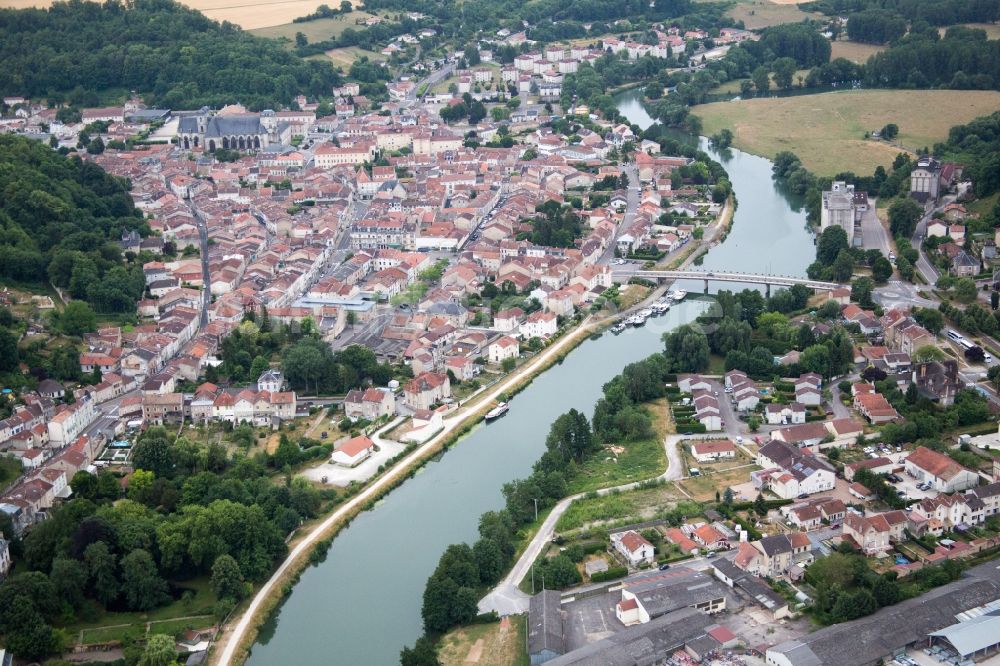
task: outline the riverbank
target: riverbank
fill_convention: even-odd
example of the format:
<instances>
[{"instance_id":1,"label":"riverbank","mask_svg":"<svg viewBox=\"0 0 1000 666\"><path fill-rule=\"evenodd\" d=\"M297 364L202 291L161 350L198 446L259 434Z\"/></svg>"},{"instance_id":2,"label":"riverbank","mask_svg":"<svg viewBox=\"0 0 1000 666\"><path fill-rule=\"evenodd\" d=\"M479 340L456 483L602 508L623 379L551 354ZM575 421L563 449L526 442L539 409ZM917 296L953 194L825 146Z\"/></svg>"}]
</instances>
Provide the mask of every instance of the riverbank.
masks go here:
<instances>
[{"instance_id":1,"label":"riverbank","mask_svg":"<svg viewBox=\"0 0 1000 666\"><path fill-rule=\"evenodd\" d=\"M279 605L288 592L287 586L311 563L309 556L315 547L332 538L355 517L414 474L425 463L443 450L451 446L482 420L491 403L502 396L509 398L523 390L537 377L565 357L569 352L588 338L591 333L606 326L612 318L592 321L588 318L505 379L449 417L440 433L419 447L324 519L304 532L294 545L284 561L255 595L234 625L224 628L210 655L209 663L224 666L243 663L261 625Z\"/></svg>"}]
</instances>

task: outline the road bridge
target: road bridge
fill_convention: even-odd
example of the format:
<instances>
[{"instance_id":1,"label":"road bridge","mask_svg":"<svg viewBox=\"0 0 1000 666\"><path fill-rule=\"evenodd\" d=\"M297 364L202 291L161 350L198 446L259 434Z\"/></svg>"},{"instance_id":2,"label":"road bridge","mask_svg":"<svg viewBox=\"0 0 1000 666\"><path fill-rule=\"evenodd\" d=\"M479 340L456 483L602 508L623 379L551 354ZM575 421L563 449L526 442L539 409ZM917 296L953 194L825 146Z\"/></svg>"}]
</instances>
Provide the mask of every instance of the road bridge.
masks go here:
<instances>
[{"instance_id":1,"label":"road bridge","mask_svg":"<svg viewBox=\"0 0 1000 666\"><path fill-rule=\"evenodd\" d=\"M638 270L631 272L613 272L613 278L617 281L626 281L633 277L656 281L695 280L703 280L706 294L710 282L721 282L765 285L768 296L772 286L783 287L790 287L796 285L802 285L810 289L822 291L831 291L846 285L833 282L828 282L793 276L758 273L747 273L704 270Z\"/></svg>"}]
</instances>

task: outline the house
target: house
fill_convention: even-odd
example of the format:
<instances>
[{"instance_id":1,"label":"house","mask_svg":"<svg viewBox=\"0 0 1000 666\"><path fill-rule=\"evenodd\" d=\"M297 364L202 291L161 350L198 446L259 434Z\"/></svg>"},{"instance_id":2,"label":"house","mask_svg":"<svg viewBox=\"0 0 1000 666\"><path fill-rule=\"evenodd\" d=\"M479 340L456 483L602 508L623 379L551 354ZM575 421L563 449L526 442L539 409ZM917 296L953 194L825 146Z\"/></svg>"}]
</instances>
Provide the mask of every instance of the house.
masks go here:
<instances>
[{"instance_id":1,"label":"house","mask_svg":"<svg viewBox=\"0 0 1000 666\"><path fill-rule=\"evenodd\" d=\"M0 580L6 577L9 572L12 565L12 561L10 553L10 542L0 536Z\"/></svg>"},{"instance_id":2,"label":"house","mask_svg":"<svg viewBox=\"0 0 1000 666\"><path fill-rule=\"evenodd\" d=\"M804 450L780 440L772 440L758 450L756 462L762 469L751 473L751 479L756 487L769 489L783 499L791 499L799 496L832 490L835 485L835 469L824 461Z\"/></svg>"},{"instance_id":3,"label":"house","mask_svg":"<svg viewBox=\"0 0 1000 666\"><path fill-rule=\"evenodd\" d=\"M775 577L787 574L789 570L794 564L812 561L812 556L810 552L811 542L806 534L802 532L792 532L783 534L768 536L751 543L752 547L757 550L760 555L757 566L758 570L750 572L766 576Z\"/></svg>"},{"instance_id":4,"label":"house","mask_svg":"<svg viewBox=\"0 0 1000 666\"><path fill-rule=\"evenodd\" d=\"M770 434L771 441L780 441L790 445L802 448L817 446L831 435L822 422L812 422L773 430Z\"/></svg>"},{"instance_id":5,"label":"house","mask_svg":"<svg viewBox=\"0 0 1000 666\"><path fill-rule=\"evenodd\" d=\"M538 311L529 315L520 328L520 333L525 339L536 338L546 338L555 334L558 330L557 315L551 312Z\"/></svg>"},{"instance_id":6,"label":"house","mask_svg":"<svg viewBox=\"0 0 1000 666\"><path fill-rule=\"evenodd\" d=\"M404 387L404 394L405 402L413 409L429 409L434 405L443 401L451 396L450 382L447 374L428 372L424 372L407 383Z\"/></svg>"},{"instance_id":7,"label":"house","mask_svg":"<svg viewBox=\"0 0 1000 666\"><path fill-rule=\"evenodd\" d=\"M268 369L261 374L257 381L257 391L267 391L272 393L282 391L284 383L283 373L277 369Z\"/></svg>"},{"instance_id":8,"label":"house","mask_svg":"<svg viewBox=\"0 0 1000 666\"><path fill-rule=\"evenodd\" d=\"M853 402L854 407L872 424L879 424L891 422L899 418L898 414L885 397L879 393L873 392L866 392L855 395Z\"/></svg>"},{"instance_id":9,"label":"house","mask_svg":"<svg viewBox=\"0 0 1000 666\"><path fill-rule=\"evenodd\" d=\"M801 403L795 401L790 404L768 404L765 408L766 423L772 425L804 424L806 421L806 407Z\"/></svg>"},{"instance_id":10,"label":"house","mask_svg":"<svg viewBox=\"0 0 1000 666\"><path fill-rule=\"evenodd\" d=\"M689 554L699 550L699 544L685 534L681 529L674 527L666 530L664 537L665 540L677 546L683 554Z\"/></svg>"},{"instance_id":11,"label":"house","mask_svg":"<svg viewBox=\"0 0 1000 666\"><path fill-rule=\"evenodd\" d=\"M344 405L346 417L352 420L363 419L369 421L373 421L385 416L391 416L395 411L395 396L391 391L372 387L363 391L356 389L349 392L345 398Z\"/></svg>"},{"instance_id":12,"label":"house","mask_svg":"<svg viewBox=\"0 0 1000 666\"><path fill-rule=\"evenodd\" d=\"M375 451L375 445L373 441L365 436L357 436L346 441L339 445L333 452L331 456L331 462L346 467L354 467L370 456Z\"/></svg>"},{"instance_id":13,"label":"house","mask_svg":"<svg viewBox=\"0 0 1000 666\"><path fill-rule=\"evenodd\" d=\"M493 327L498 331L505 333L509 333L517 329L521 320L524 316L524 312L519 308L513 308L502 310L496 313L493 320Z\"/></svg>"},{"instance_id":14,"label":"house","mask_svg":"<svg viewBox=\"0 0 1000 666\"><path fill-rule=\"evenodd\" d=\"M505 335L491 343L488 348L488 356L490 363L496 364L500 364L508 358L517 359L520 353L518 339Z\"/></svg>"},{"instance_id":15,"label":"house","mask_svg":"<svg viewBox=\"0 0 1000 666\"><path fill-rule=\"evenodd\" d=\"M615 533L610 536L612 544L617 551L624 557L630 566L636 567L642 564L651 564L655 561L654 546L638 532L631 530Z\"/></svg>"},{"instance_id":16,"label":"house","mask_svg":"<svg viewBox=\"0 0 1000 666\"><path fill-rule=\"evenodd\" d=\"M943 361L930 361L916 364L912 371L912 382L916 385L918 393L943 406L947 406L953 404L956 395L961 386L958 371L958 361L954 359L947 359Z\"/></svg>"},{"instance_id":17,"label":"house","mask_svg":"<svg viewBox=\"0 0 1000 666\"><path fill-rule=\"evenodd\" d=\"M904 468L907 474L921 481L930 483L933 489L942 493L952 493L976 487L980 481L977 473L964 467L946 455L920 445L907 457L904 463Z\"/></svg>"},{"instance_id":18,"label":"house","mask_svg":"<svg viewBox=\"0 0 1000 666\"><path fill-rule=\"evenodd\" d=\"M889 536L889 523L877 513L869 518L851 512L846 515L843 526L842 538L855 546L865 554L871 556L889 551L891 547Z\"/></svg>"},{"instance_id":19,"label":"house","mask_svg":"<svg viewBox=\"0 0 1000 666\"><path fill-rule=\"evenodd\" d=\"M728 540L725 534L710 524L705 524L695 529L692 533L692 538L708 550L716 550L728 547Z\"/></svg>"},{"instance_id":20,"label":"house","mask_svg":"<svg viewBox=\"0 0 1000 666\"><path fill-rule=\"evenodd\" d=\"M734 443L730 440L726 440L706 441L694 442L691 447L693 457L700 463L704 463L716 461L722 459L731 459L736 457L736 448Z\"/></svg>"},{"instance_id":21,"label":"house","mask_svg":"<svg viewBox=\"0 0 1000 666\"><path fill-rule=\"evenodd\" d=\"M707 391L698 390L693 393L694 404L695 408L695 419L705 427L706 431L718 431L722 429L722 423L721 412L718 400L713 394Z\"/></svg>"},{"instance_id":22,"label":"house","mask_svg":"<svg viewBox=\"0 0 1000 666\"><path fill-rule=\"evenodd\" d=\"M892 472L895 468L895 464L891 459L884 457L878 457L874 458L869 458L856 462L848 464L844 466L844 478L849 481L853 481L855 474L862 469L866 469L875 474L887 474Z\"/></svg>"},{"instance_id":23,"label":"house","mask_svg":"<svg viewBox=\"0 0 1000 666\"><path fill-rule=\"evenodd\" d=\"M683 374L678 375L677 384L679 389L685 393L692 393L697 390L702 391L710 391L712 387L711 383L707 379L695 374Z\"/></svg>"}]
</instances>

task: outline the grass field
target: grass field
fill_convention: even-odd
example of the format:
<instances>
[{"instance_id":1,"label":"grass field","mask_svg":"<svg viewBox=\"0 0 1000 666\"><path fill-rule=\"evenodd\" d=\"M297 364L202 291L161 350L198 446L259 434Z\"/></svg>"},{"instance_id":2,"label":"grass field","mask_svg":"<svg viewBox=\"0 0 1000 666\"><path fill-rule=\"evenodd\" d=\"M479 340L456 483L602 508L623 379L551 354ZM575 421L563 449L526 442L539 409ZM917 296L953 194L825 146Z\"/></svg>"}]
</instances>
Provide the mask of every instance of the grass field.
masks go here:
<instances>
[{"instance_id":1,"label":"grass field","mask_svg":"<svg viewBox=\"0 0 1000 666\"><path fill-rule=\"evenodd\" d=\"M884 46L863 43L846 40L839 40L831 43L831 60L839 58L843 58L859 64L863 64L873 55L884 50Z\"/></svg>"},{"instance_id":2,"label":"grass field","mask_svg":"<svg viewBox=\"0 0 1000 666\"><path fill-rule=\"evenodd\" d=\"M493 623L471 625L454 629L443 636L438 647L438 660L442 666L460 666L468 664L476 664L480 666L528 666L530 662L526 650L525 630L526 624L526 615L511 616L507 622L502 621Z\"/></svg>"},{"instance_id":3,"label":"grass field","mask_svg":"<svg viewBox=\"0 0 1000 666\"><path fill-rule=\"evenodd\" d=\"M568 483L570 494L589 491L653 478L663 473L666 468L666 457L663 441L668 429L672 424L667 414L667 400L663 398L646 404L646 408L653 421L653 427L656 435L651 439L619 444L615 452L607 451L596 454L580 466L578 473Z\"/></svg>"},{"instance_id":4,"label":"grass field","mask_svg":"<svg viewBox=\"0 0 1000 666\"><path fill-rule=\"evenodd\" d=\"M810 18L816 18L819 14L802 11L795 3L774 2L767 0L754 0L756 1L737 4L727 11L725 15L744 22L746 29L755 30L785 23L797 23Z\"/></svg>"},{"instance_id":5,"label":"grass field","mask_svg":"<svg viewBox=\"0 0 1000 666\"><path fill-rule=\"evenodd\" d=\"M339 16L332 18L325 18L299 23L288 23L249 30L254 35L271 38L283 38L293 41L297 32L302 32L310 43L329 39L340 36L346 28L364 29L364 25L358 25L358 21L369 18L373 15L366 12L356 11L349 14Z\"/></svg>"},{"instance_id":6,"label":"grass field","mask_svg":"<svg viewBox=\"0 0 1000 666\"><path fill-rule=\"evenodd\" d=\"M704 474L697 477L691 477L678 483L694 500L703 502L714 500L716 491L723 492L726 487L732 487L749 481L751 472L760 468L754 465L742 465L737 467Z\"/></svg>"},{"instance_id":7,"label":"grass field","mask_svg":"<svg viewBox=\"0 0 1000 666\"><path fill-rule=\"evenodd\" d=\"M1000 93L993 91L901 91L864 90L780 98L715 103L694 107L693 112L703 120L703 134L709 135L723 128L731 128L735 135L734 146L755 154L771 157L784 149L798 154L807 168L821 175L831 175L846 170L869 175L877 165L888 166L901 148L916 149L945 139L950 128L1000 108ZM899 146L863 139L864 132L880 128L891 121L900 127Z\"/></svg>"},{"instance_id":8,"label":"grass field","mask_svg":"<svg viewBox=\"0 0 1000 666\"><path fill-rule=\"evenodd\" d=\"M386 59L382 54L357 47L347 47L330 50L326 52L325 56L336 65L347 71L354 62L363 56L367 56L369 60L376 62L380 62Z\"/></svg>"}]
</instances>

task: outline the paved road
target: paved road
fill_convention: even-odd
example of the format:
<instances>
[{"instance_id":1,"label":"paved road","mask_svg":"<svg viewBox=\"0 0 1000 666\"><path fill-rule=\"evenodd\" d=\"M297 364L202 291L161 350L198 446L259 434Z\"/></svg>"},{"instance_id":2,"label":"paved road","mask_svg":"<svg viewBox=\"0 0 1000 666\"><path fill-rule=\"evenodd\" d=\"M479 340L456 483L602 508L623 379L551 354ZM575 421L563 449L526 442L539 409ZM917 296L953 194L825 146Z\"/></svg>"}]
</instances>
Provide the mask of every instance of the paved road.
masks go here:
<instances>
[{"instance_id":1,"label":"paved road","mask_svg":"<svg viewBox=\"0 0 1000 666\"><path fill-rule=\"evenodd\" d=\"M915 227L915 231L911 240L913 247L918 249L919 255L916 267L917 271L928 285L932 285L936 283L940 272L933 266L922 248L922 242L926 235L926 228L934 213L941 210L956 199L956 195L948 195L943 197L937 206L931 206L926 209L924 215Z\"/></svg>"},{"instance_id":2,"label":"paved road","mask_svg":"<svg viewBox=\"0 0 1000 666\"><path fill-rule=\"evenodd\" d=\"M863 215L861 219L862 243L865 249L880 249L884 255L888 256L892 249L890 242L890 236L887 230L879 220L876 213L876 201L872 200L868 210Z\"/></svg>"},{"instance_id":3,"label":"paved road","mask_svg":"<svg viewBox=\"0 0 1000 666\"><path fill-rule=\"evenodd\" d=\"M889 281L886 285L876 288L873 299L885 308L899 307L904 308L921 307L937 309L939 302L935 300L925 298L919 295L920 287L911 283L895 279Z\"/></svg>"}]
</instances>

